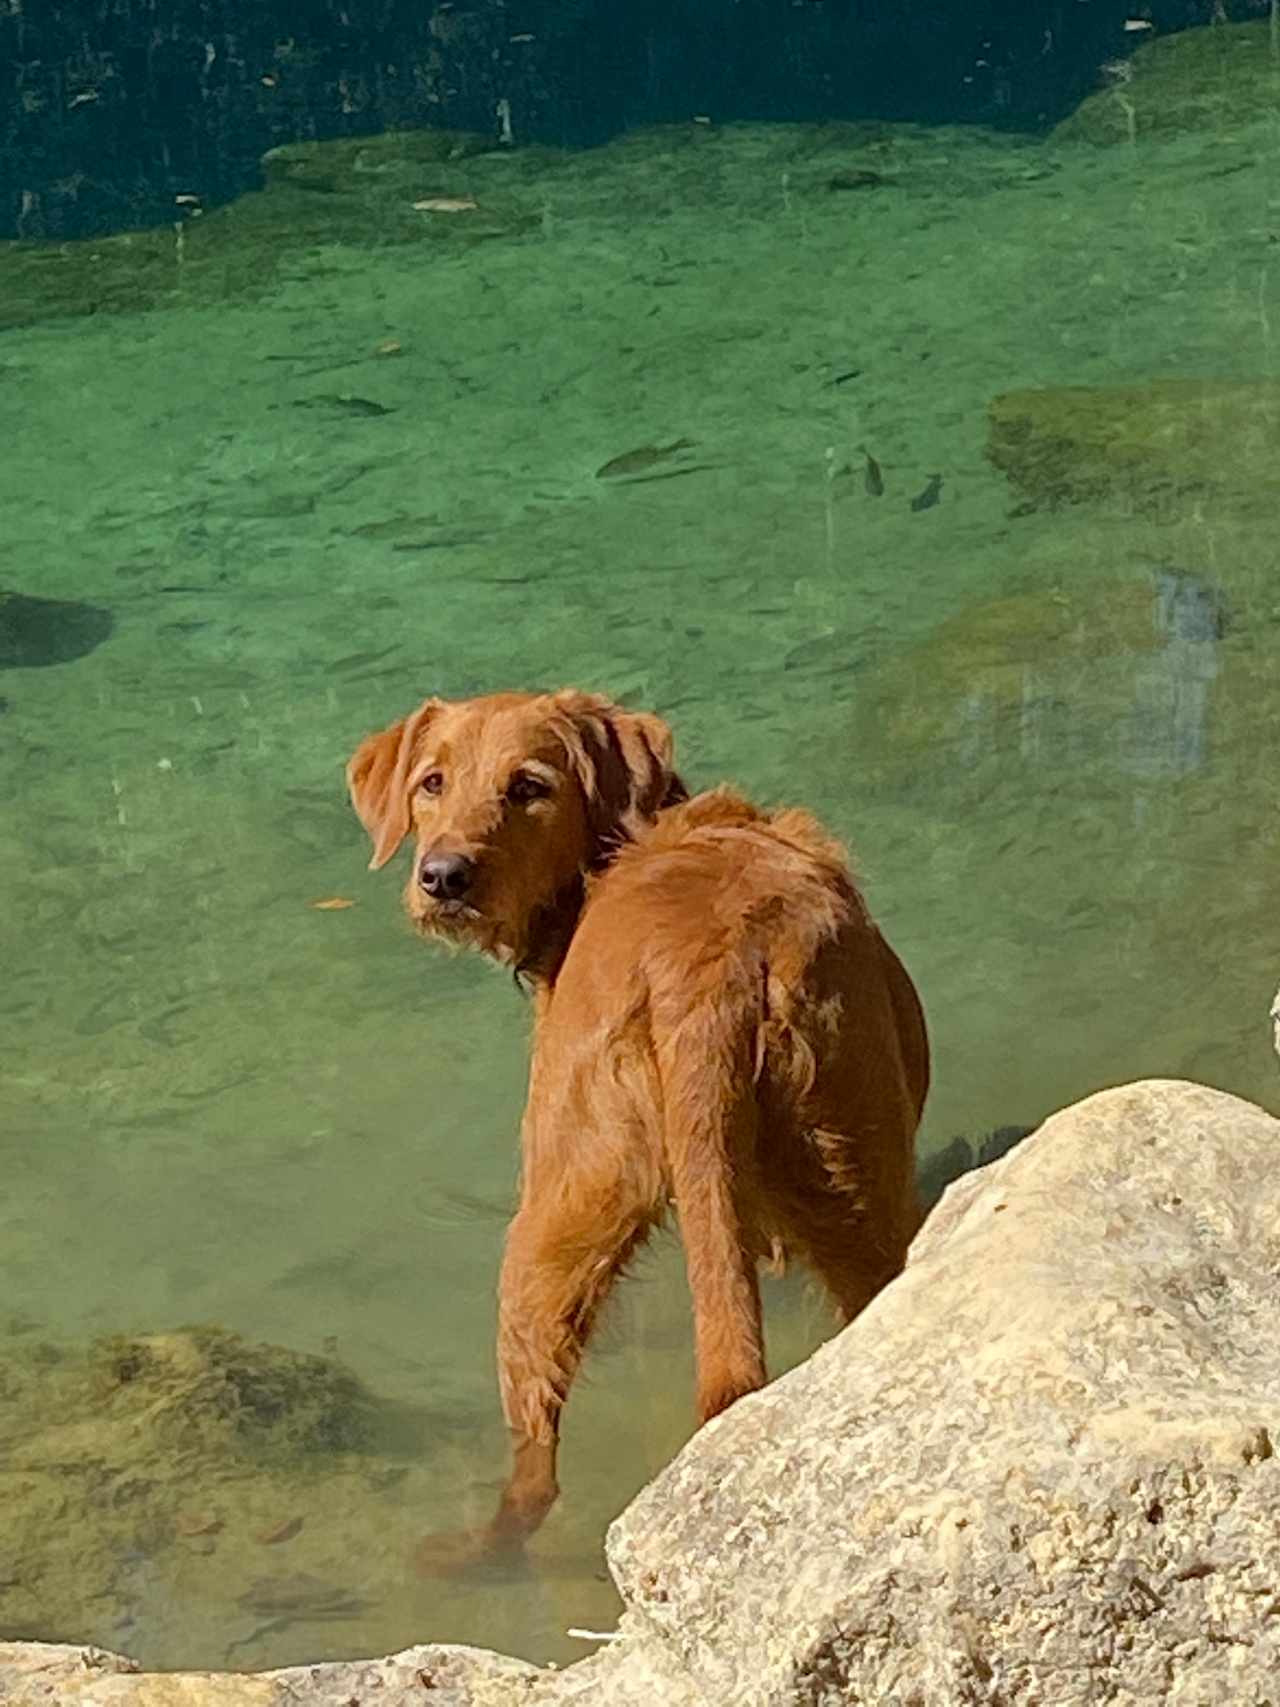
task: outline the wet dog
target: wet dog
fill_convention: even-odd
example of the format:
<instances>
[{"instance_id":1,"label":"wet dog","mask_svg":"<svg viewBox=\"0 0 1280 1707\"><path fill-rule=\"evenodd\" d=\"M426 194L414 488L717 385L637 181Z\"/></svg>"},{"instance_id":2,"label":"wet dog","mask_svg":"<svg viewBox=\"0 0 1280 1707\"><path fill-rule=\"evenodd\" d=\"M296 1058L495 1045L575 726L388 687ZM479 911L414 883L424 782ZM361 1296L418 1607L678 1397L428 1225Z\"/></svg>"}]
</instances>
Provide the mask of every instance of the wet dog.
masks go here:
<instances>
[{"instance_id":1,"label":"wet dog","mask_svg":"<svg viewBox=\"0 0 1280 1707\"><path fill-rule=\"evenodd\" d=\"M498 1349L502 1401L514 1444L512 1469L492 1522L478 1533L424 1543L424 1569L518 1543L538 1526L557 1496L556 1459L561 1412L608 1289L650 1232L674 1208L684 1247L694 1315L698 1416L705 1421L766 1381L757 1264L787 1254L808 1264L847 1322L900 1270L920 1217L914 1182L914 1139L930 1077L926 1028L912 981L874 924L838 845L803 811L764 812L725 788L690 798L673 767L671 733L659 718L569 691L427 702L359 747L347 768L352 801L373 842L372 869L383 867L411 835L415 845L404 905L424 936L472 945L517 972L534 991L534 1049L523 1125L521 1203L508 1232L500 1285Z\"/></svg>"}]
</instances>

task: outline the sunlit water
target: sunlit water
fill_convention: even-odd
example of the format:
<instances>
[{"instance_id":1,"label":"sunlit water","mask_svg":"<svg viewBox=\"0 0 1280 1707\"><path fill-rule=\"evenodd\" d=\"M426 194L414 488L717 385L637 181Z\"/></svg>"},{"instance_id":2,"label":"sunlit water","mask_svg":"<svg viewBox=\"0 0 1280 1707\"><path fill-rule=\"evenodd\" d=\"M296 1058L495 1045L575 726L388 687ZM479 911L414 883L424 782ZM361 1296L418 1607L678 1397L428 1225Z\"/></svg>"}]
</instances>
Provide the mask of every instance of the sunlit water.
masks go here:
<instances>
[{"instance_id":1,"label":"sunlit water","mask_svg":"<svg viewBox=\"0 0 1280 1707\"><path fill-rule=\"evenodd\" d=\"M696 169L630 142L546 177L536 232L438 259L406 248L320 248L295 260L263 300L50 323L0 339L0 587L109 611L113 630L77 657L2 671L3 1284L14 1350L213 1321L257 1340L338 1357L386 1404L376 1473L305 1484L281 1506L198 1469L187 1506L216 1513L218 1530L83 1470L76 1451L30 1446L9 1510L62 1474L66 1535L42 1533L47 1584L0 1581L0 1624L14 1633L103 1641L157 1665L259 1665L456 1638L560 1661L584 1650L568 1626L608 1627L616 1608L599 1552L604 1525L690 1433L690 1347L678 1252L667 1244L627 1284L569 1410L560 1504L521 1572L441 1584L416 1581L407 1560L418 1535L486 1513L505 1451L492 1370L494 1281L515 1174L529 1011L503 975L420 947L399 917L396 875L371 876L340 774L353 743L430 693L577 683L668 715L691 783L732 778L763 800L807 802L850 840L878 915L922 988L937 1055L923 1148L1021 1122L1119 1079L1182 1074L1274 1102L1265 1010L1274 981L1275 523L1231 492L1031 511L985 456L988 401L1016 388L1275 376L1280 274L1280 177L1265 128L1220 176L1214 137L1078 152L941 131L886 134L886 188L837 194L815 132L742 128L704 138ZM795 1361L828 1330L822 1305L792 1280L769 1290L773 1366ZM598 480L609 458L685 438L674 479ZM87 1527L109 1506L113 1527L96 1579L83 1565ZM507 168L498 159L470 165L476 195ZM868 491L862 445L882 466L883 495Z\"/></svg>"}]
</instances>

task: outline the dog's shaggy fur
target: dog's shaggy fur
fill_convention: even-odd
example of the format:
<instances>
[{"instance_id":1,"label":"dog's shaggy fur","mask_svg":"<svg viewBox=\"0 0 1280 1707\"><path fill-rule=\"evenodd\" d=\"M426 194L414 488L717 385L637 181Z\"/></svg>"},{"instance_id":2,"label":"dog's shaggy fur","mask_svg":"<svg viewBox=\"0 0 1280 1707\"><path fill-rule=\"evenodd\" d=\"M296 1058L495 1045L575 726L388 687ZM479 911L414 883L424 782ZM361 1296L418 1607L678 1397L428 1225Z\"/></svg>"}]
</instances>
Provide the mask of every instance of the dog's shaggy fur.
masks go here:
<instances>
[{"instance_id":1,"label":"dog's shaggy fur","mask_svg":"<svg viewBox=\"0 0 1280 1707\"><path fill-rule=\"evenodd\" d=\"M535 1529L556 1497L556 1451L561 1413L597 1314L615 1277L670 1207L679 1219L693 1304L699 1417L704 1421L765 1382L757 1263L791 1253L813 1268L847 1322L900 1270L919 1219L912 1150L930 1073L924 1020L912 981L873 923L838 847L805 812L765 813L725 788L689 799L672 766L672 736L661 720L570 691L427 702L396 725L364 741L347 767L352 800L373 841L375 870L413 833L417 846L404 902L422 933L474 945L522 974L535 991L535 1037L522 1137L522 1200L509 1232L500 1285L499 1363L503 1404L513 1436L514 1467L482 1546L515 1542Z\"/></svg>"}]
</instances>

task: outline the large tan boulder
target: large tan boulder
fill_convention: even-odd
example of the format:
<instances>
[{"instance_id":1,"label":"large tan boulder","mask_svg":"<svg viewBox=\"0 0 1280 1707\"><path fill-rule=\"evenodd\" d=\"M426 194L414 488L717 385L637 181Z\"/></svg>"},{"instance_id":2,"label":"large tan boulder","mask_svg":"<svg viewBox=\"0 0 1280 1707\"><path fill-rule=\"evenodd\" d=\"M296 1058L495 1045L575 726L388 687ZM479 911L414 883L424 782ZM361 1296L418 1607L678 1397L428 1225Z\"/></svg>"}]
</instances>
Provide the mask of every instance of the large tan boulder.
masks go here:
<instances>
[{"instance_id":1,"label":"large tan boulder","mask_svg":"<svg viewBox=\"0 0 1280 1707\"><path fill-rule=\"evenodd\" d=\"M709 1426L612 1528L608 1554L633 1618L673 1646L705 1700L738 1704L1035 1702L1048 1707L1169 1702L1257 1707L1280 1700L1280 1139L1280 1122L1235 1098L1187 1083L1147 1082L1100 1094L1057 1115L1008 1157L952 1186L918 1238L908 1270L841 1336L794 1373Z\"/></svg>"}]
</instances>

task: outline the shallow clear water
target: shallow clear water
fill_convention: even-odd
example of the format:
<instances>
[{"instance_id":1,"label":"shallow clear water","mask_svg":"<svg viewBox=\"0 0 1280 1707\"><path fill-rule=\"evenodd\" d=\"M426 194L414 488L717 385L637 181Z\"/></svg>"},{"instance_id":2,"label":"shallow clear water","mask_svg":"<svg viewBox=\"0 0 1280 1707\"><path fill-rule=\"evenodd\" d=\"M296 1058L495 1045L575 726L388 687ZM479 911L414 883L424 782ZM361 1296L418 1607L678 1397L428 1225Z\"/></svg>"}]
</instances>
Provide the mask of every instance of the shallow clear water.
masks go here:
<instances>
[{"instance_id":1,"label":"shallow clear water","mask_svg":"<svg viewBox=\"0 0 1280 1707\"><path fill-rule=\"evenodd\" d=\"M0 336L0 589L105 609L115 625L82 655L0 669L2 1308L15 1359L200 1322L342 1361L380 1398L383 1420L366 1471L320 1462L289 1486L157 1456L123 1484L88 1438L10 1441L17 1563L0 1572L0 1624L18 1633L104 1641L155 1665L260 1665L451 1638L560 1661L584 1650L568 1626L608 1627L616 1606L600 1560L603 1527L691 1431L689 1333L677 1251L661 1245L624 1289L567 1418L562 1500L522 1572L426 1584L407 1565L417 1536L486 1511L504 1460L492 1366L494 1276L514 1178L529 1013L501 974L421 948L400 919L395 875L371 876L340 773L354 742L426 695L573 682L668 715L691 783L732 778L761 799L811 804L851 842L879 917L923 990L937 1063L922 1149L1021 1122L1119 1079L1183 1074L1276 1104L1265 1008L1274 985L1275 439L1231 433L1191 485L1107 463L1092 502L1034 508L986 456L991 398L1025 388L1202 382L1277 380L1280 189L1274 126L1259 124L1098 150L903 128L881 132L875 191L831 192L832 134L773 126L633 139L519 179L534 228L468 249L329 244L294 252L261 298L187 301L177 254L170 298L150 312L51 321ZM795 1361L829 1329L821 1304L791 1279L769 1290L773 1366ZM651 481L597 479L609 458L687 437L694 444ZM463 163L450 185L485 201L516 169L500 156ZM862 445L882 466L883 495L868 491Z\"/></svg>"}]
</instances>

